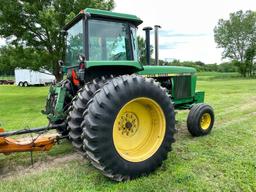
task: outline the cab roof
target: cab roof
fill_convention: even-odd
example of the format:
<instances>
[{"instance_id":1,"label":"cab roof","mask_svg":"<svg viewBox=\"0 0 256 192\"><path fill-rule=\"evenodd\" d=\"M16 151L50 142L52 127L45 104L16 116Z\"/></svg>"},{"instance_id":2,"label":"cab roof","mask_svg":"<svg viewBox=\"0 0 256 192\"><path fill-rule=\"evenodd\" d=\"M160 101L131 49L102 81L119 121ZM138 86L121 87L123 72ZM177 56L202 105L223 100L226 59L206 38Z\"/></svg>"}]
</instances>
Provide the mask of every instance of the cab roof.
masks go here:
<instances>
[{"instance_id":1,"label":"cab roof","mask_svg":"<svg viewBox=\"0 0 256 192\"><path fill-rule=\"evenodd\" d=\"M86 13L88 13L93 16L100 17L116 19L120 20L124 20L129 21L135 24L136 26L142 23L143 22L140 18L135 15L130 14L120 13L110 11L95 9L89 8L87 8L83 11Z\"/></svg>"},{"instance_id":2,"label":"cab roof","mask_svg":"<svg viewBox=\"0 0 256 192\"><path fill-rule=\"evenodd\" d=\"M116 20L127 21L132 23L137 26L141 24L143 21L138 17L134 15L128 14L120 13L109 11L96 9L90 8L86 8L85 10L81 10L74 18L63 27L64 30L68 30L71 27L77 22L85 15L88 17L101 18L107 18Z\"/></svg>"}]
</instances>

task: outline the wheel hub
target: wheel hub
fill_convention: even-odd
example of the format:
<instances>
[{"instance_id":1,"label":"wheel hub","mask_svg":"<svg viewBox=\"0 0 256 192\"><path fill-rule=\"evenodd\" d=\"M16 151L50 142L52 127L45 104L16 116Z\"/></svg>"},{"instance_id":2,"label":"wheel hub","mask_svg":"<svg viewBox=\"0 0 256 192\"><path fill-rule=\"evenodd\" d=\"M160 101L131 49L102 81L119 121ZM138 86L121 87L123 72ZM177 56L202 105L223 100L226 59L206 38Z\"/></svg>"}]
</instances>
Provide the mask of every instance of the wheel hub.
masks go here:
<instances>
[{"instance_id":1,"label":"wheel hub","mask_svg":"<svg viewBox=\"0 0 256 192\"><path fill-rule=\"evenodd\" d=\"M121 108L117 115L114 123L113 132L113 141L116 149L120 156L121 156L126 160L133 162L140 162L145 160L149 158L157 151L161 144L164 138L166 126L165 116L161 108L158 103L153 100L149 98L144 97L140 97L129 101Z\"/></svg>"},{"instance_id":2,"label":"wheel hub","mask_svg":"<svg viewBox=\"0 0 256 192\"><path fill-rule=\"evenodd\" d=\"M125 137L131 137L135 135L138 130L139 122L137 117L134 113L130 112L125 112L121 117L120 121L118 123L118 129L120 134Z\"/></svg>"},{"instance_id":3,"label":"wheel hub","mask_svg":"<svg viewBox=\"0 0 256 192\"><path fill-rule=\"evenodd\" d=\"M203 114L201 118L200 123L202 129L206 130L210 127L211 121L211 117L209 113L204 113L206 114Z\"/></svg>"}]
</instances>

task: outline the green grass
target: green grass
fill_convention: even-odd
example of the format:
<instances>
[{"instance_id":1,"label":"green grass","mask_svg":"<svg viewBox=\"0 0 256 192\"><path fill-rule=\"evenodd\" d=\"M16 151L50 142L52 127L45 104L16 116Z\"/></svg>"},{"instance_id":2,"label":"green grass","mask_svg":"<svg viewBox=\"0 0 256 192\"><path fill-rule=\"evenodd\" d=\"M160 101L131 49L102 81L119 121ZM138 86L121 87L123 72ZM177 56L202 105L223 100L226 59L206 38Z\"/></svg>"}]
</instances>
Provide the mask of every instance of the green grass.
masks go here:
<instances>
[{"instance_id":1,"label":"green grass","mask_svg":"<svg viewBox=\"0 0 256 192\"><path fill-rule=\"evenodd\" d=\"M44 107L46 98L47 97L48 87L18 87L14 85L13 86L1 85L0 88L0 124L8 130L13 130L28 127L44 125L47 123L47 119L41 115L41 111Z\"/></svg>"},{"instance_id":2,"label":"green grass","mask_svg":"<svg viewBox=\"0 0 256 192\"><path fill-rule=\"evenodd\" d=\"M198 75L198 80L216 80L233 79L241 79L241 75L240 74L236 72L228 73L212 72L199 72Z\"/></svg>"},{"instance_id":3,"label":"green grass","mask_svg":"<svg viewBox=\"0 0 256 192\"><path fill-rule=\"evenodd\" d=\"M179 131L176 135L176 141L173 146L173 150L169 155L163 166L149 176L126 182L118 183L111 181L103 176L86 161L80 158L64 158L75 155L69 142L64 142L60 145L55 146L52 151L45 153L34 153L36 165L34 169L30 167L30 153L13 154L8 156L0 155L0 191L256 191L256 104L256 80L242 79L235 79L232 75L226 74L225 78L219 78L224 74L210 73L204 75L200 74L198 85L198 89L206 91L206 103L212 105L215 111L216 121L214 128L211 134L205 137L195 138L191 137L186 128L186 121L187 111L179 112L177 116L178 122L177 127ZM20 88L13 86L0 86L0 121L2 125L10 130L26 127L43 125L47 122L44 116L40 115L40 111L43 107L47 91L47 87L38 87ZM207 76L207 78L200 78L203 76Z\"/></svg>"}]
</instances>

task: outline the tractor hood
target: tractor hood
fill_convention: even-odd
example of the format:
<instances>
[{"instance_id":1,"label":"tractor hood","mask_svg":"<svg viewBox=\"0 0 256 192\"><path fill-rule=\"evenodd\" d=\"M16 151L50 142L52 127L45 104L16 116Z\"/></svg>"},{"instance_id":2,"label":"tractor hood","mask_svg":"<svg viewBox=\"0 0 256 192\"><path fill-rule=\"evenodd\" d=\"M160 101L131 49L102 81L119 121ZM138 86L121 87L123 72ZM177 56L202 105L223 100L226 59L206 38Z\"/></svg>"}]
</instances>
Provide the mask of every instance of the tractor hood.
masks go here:
<instances>
[{"instance_id":1,"label":"tractor hood","mask_svg":"<svg viewBox=\"0 0 256 192\"><path fill-rule=\"evenodd\" d=\"M154 77L155 76L171 76L184 75L188 75L196 73L196 69L190 67L172 66L144 66L144 70L139 72L138 74L141 75L150 76Z\"/></svg>"}]
</instances>

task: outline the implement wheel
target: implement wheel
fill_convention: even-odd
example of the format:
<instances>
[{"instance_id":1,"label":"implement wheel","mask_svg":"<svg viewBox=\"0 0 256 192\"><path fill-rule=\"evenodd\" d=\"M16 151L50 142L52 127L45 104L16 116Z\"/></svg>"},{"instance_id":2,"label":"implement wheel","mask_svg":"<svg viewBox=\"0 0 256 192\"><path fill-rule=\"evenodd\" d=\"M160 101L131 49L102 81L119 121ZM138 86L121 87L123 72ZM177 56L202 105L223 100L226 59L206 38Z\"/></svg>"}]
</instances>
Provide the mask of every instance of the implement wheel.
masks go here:
<instances>
[{"instance_id":1,"label":"implement wheel","mask_svg":"<svg viewBox=\"0 0 256 192\"><path fill-rule=\"evenodd\" d=\"M175 131L174 109L166 92L162 87L152 79L146 79L140 76L132 75L123 75L125 76L115 78L111 80L97 93L89 104L84 116L83 129L84 148L89 159L96 168L103 172L103 174L113 179L118 181L135 178L153 171L162 164L163 160L167 159L167 154L171 149L171 145L174 141L173 135Z\"/></svg>"},{"instance_id":2,"label":"implement wheel","mask_svg":"<svg viewBox=\"0 0 256 192\"><path fill-rule=\"evenodd\" d=\"M190 111L187 120L187 125L188 129L192 136L201 136L206 135L210 133L214 124L214 112L212 108L208 105L201 103L193 106Z\"/></svg>"}]
</instances>

